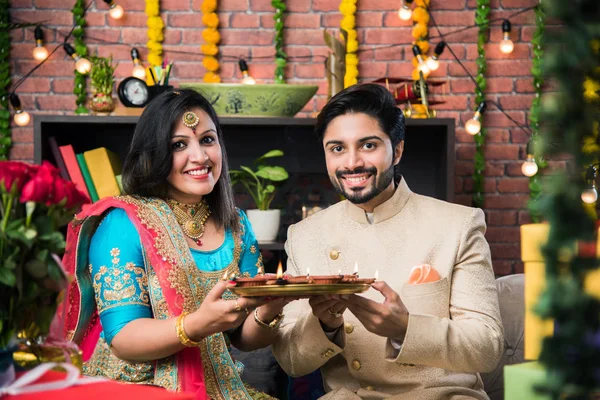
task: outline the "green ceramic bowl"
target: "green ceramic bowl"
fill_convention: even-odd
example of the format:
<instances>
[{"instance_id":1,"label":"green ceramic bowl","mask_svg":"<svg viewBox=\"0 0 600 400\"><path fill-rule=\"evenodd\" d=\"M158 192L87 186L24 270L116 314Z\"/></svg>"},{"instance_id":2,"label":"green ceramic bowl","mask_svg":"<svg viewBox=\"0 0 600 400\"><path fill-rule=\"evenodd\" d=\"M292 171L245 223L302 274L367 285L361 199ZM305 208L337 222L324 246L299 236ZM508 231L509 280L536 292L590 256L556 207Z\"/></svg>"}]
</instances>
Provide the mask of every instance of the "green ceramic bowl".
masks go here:
<instances>
[{"instance_id":1,"label":"green ceramic bowl","mask_svg":"<svg viewBox=\"0 0 600 400\"><path fill-rule=\"evenodd\" d=\"M204 83L180 83L179 87L193 89L204 95L211 103L219 116L258 117L262 116L281 117L292 117L302 109L318 90L318 85L274 84L261 84L251 85L231 83L220 83L216 84Z\"/></svg>"}]
</instances>

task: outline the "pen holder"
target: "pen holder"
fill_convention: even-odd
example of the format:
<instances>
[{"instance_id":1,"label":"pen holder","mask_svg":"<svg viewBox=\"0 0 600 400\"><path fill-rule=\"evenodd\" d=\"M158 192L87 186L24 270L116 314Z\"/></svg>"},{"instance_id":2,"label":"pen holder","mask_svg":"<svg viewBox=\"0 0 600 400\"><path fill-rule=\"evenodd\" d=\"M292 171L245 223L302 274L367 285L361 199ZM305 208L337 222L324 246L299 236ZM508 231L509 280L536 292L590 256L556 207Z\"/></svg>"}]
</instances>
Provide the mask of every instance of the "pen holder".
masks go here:
<instances>
[{"instance_id":1,"label":"pen holder","mask_svg":"<svg viewBox=\"0 0 600 400\"><path fill-rule=\"evenodd\" d=\"M148 86L149 100L151 100L160 94L167 91L173 90L173 86L169 85L151 85L153 86Z\"/></svg>"}]
</instances>

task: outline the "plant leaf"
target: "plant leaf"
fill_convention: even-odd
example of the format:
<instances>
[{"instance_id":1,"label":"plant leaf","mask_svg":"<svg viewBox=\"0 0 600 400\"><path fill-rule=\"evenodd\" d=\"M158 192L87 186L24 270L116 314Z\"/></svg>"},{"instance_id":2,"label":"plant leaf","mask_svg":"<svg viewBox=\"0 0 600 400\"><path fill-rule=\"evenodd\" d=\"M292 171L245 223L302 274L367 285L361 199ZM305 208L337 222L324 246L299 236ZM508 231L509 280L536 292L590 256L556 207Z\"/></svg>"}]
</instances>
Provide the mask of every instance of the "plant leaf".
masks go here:
<instances>
[{"instance_id":1,"label":"plant leaf","mask_svg":"<svg viewBox=\"0 0 600 400\"><path fill-rule=\"evenodd\" d=\"M257 171L256 175L262 178L277 182L286 180L289 176L287 172L284 168L277 166L265 166L258 171Z\"/></svg>"},{"instance_id":2,"label":"plant leaf","mask_svg":"<svg viewBox=\"0 0 600 400\"><path fill-rule=\"evenodd\" d=\"M10 270L5 268L0 268L0 283L10 287L14 287L16 283L16 277L13 271Z\"/></svg>"}]
</instances>

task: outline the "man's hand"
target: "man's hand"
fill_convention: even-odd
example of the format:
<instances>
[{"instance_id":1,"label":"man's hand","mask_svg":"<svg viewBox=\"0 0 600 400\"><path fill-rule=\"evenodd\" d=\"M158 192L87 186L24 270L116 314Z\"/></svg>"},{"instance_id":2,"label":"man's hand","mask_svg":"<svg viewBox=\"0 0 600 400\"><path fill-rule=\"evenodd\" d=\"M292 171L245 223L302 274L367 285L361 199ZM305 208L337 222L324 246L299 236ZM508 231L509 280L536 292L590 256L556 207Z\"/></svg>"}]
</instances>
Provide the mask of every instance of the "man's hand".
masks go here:
<instances>
[{"instance_id":1,"label":"man's hand","mask_svg":"<svg viewBox=\"0 0 600 400\"><path fill-rule=\"evenodd\" d=\"M326 331L334 331L344 323L343 312L345 311L346 307L340 300L326 296L316 296L309 299L309 303L312 309L313 314L318 318Z\"/></svg>"},{"instance_id":2,"label":"man's hand","mask_svg":"<svg viewBox=\"0 0 600 400\"><path fill-rule=\"evenodd\" d=\"M385 299L384 303L379 303L357 295L342 296L341 300L348 308L359 320L367 330L377 335L393 339L399 341L403 341L406 333L409 313L398 294L394 291L384 281L379 281L372 284L372 287L381 293Z\"/></svg>"}]
</instances>

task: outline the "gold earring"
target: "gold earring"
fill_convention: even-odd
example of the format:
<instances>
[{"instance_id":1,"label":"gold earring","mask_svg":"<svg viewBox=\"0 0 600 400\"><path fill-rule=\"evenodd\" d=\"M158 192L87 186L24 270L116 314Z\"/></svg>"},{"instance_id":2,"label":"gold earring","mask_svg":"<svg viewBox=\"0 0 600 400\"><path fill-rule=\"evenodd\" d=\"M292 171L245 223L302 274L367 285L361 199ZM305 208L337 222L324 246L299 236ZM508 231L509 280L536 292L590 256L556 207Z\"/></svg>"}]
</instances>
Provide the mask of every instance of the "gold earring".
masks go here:
<instances>
[{"instance_id":1,"label":"gold earring","mask_svg":"<svg viewBox=\"0 0 600 400\"><path fill-rule=\"evenodd\" d=\"M199 117L193 112L189 111L184 113L182 120L184 125L194 131L199 122Z\"/></svg>"}]
</instances>

